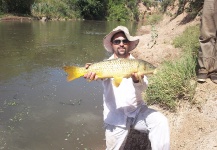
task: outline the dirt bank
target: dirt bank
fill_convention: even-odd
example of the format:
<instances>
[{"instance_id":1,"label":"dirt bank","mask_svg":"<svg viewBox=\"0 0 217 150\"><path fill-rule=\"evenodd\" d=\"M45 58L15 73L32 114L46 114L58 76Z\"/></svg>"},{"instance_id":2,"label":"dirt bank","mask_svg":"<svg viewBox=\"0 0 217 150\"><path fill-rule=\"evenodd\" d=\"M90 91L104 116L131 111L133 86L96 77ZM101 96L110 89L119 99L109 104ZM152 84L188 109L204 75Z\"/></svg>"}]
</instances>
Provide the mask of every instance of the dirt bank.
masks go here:
<instances>
[{"instance_id":1,"label":"dirt bank","mask_svg":"<svg viewBox=\"0 0 217 150\"><path fill-rule=\"evenodd\" d=\"M31 17L27 17L19 16L9 15L10 14L6 15L1 18L0 17L0 21L22 21L20 22L24 21L28 21L35 20Z\"/></svg>"},{"instance_id":2,"label":"dirt bank","mask_svg":"<svg viewBox=\"0 0 217 150\"><path fill-rule=\"evenodd\" d=\"M149 106L160 111L165 114L168 118L170 123L171 135L171 149L174 150L217 150L217 89L217 85L208 80L206 83L201 84L197 84L197 86L194 98L195 104L193 105L186 101L180 102L178 110L175 114L168 111L164 110L157 106ZM142 34L140 39L140 43L137 48L132 53L135 57L143 59L148 61L158 66L165 60L172 60L178 57L180 50L173 47L171 43L174 38L179 35L189 26L199 24L199 18L185 24L182 24L184 17L185 19L186 13L180 15L173 20L169 17L165 16L163 21L158 25L157 24L156 29L158 36L155 40L152 39L150 30L150 26L144 26L138 29L138 34L143 33L148 33L146 34Z\"/></svg>"}]
</instances>

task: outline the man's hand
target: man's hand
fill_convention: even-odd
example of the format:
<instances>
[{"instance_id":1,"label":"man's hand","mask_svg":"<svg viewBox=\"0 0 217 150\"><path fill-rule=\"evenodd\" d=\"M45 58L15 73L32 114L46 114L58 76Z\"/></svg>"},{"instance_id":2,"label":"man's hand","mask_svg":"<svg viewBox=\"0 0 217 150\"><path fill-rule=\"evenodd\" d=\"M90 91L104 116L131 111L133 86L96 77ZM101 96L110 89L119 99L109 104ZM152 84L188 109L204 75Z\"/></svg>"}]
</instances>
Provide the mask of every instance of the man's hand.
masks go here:
<instances>
[{"instance_id":1,"label":"man's hand","mask_svg":"<svg viewBox=\"0 0 217 150\"><path fill-rule=\"evenodd\" d=\"M134 83L138 83L140 80L141 79L145 78L144 77L144 74L140 75L137 73L132 73L131 77Z\"/></svg>"},{"instance_id":2,"label":"man's hand","mask_svg":"<svg viewBox=\"0 0 217 150\"><path fill-rule=\"evenodd\" d=\"M99 79L98 78L95 72L89 72L83 76L85 77L83 78L90 80L90 81L95 80ZM92 63L86 63L85 66L86 69L88 69L91 64Z\"/></svg>"}]
</instances>

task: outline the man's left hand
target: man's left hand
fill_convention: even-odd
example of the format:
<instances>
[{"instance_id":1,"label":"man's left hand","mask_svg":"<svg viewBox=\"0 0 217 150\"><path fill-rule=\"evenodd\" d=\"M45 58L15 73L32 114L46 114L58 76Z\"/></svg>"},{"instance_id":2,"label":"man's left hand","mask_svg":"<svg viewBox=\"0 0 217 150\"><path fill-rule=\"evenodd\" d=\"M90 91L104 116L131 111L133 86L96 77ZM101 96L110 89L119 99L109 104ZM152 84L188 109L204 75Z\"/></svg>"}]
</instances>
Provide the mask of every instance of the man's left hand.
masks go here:
<instances>
[{"instance_id":1,"label":"man's left hand","mask_svg":"<svg viewBox=\"0 0 217 150\"><path fill-rule=\"evenodd\" d=\"M131 77L134 83L138 83L140 80L141 79L145 78L144 77L144 75L140 75L137 73L132 73Z\"/></svg>"}]
</instances>

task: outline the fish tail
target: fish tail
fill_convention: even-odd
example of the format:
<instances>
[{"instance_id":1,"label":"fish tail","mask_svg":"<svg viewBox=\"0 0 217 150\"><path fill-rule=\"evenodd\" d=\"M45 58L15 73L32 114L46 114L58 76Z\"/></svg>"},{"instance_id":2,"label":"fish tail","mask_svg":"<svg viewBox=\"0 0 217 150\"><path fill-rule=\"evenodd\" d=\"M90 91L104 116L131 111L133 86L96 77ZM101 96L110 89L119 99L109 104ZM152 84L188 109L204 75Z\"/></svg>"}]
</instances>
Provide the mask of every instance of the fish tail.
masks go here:
<instances>
[{"instance_id":1,"label":"fish tail","mask_svg":"<svg viewBox=\"0 0 217 150\"><path fill-rule=\"evenodd\" d=\"M64 68L63 66L64 71L68 74L67 79L67 81L71 81L76 79L84 75L85 74L85 70L87 70L83 67L69 66L65 66Z\"/></svg>"}]
</instances>

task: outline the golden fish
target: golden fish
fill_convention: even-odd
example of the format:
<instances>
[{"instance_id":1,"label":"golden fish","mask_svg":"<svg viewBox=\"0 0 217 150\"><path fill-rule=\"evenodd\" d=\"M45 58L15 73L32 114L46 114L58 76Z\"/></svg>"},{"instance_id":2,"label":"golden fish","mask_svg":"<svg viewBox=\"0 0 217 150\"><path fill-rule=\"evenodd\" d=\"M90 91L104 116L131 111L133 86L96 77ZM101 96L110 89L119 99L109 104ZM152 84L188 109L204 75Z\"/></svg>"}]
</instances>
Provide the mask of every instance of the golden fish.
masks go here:
<instances>
[{"instance_id":1,"label":"golden fish","mask_svg":"<svg viewBox=\"0 0 217 150\"><path fill-rule=\"evenodd\" d=\"M132 59L120 58L116 58L118 59L113 59L91 64L87 70L85 67L71 66L67 66L63 67L65 71L68 75L67 80L70 81L71 81L80 77L84 75L89 72L95 72L99 79L110 78L114 78L113 83L117 88L120 84L123 78L127 78L131 77L132 73L138 73L139 77L144 74L144 75L153 74L155 71L155 67L151 64L143 60L137 59ZM141 83L141 81L143 79L139 79Z\"/></svg>"}]
</instances>

